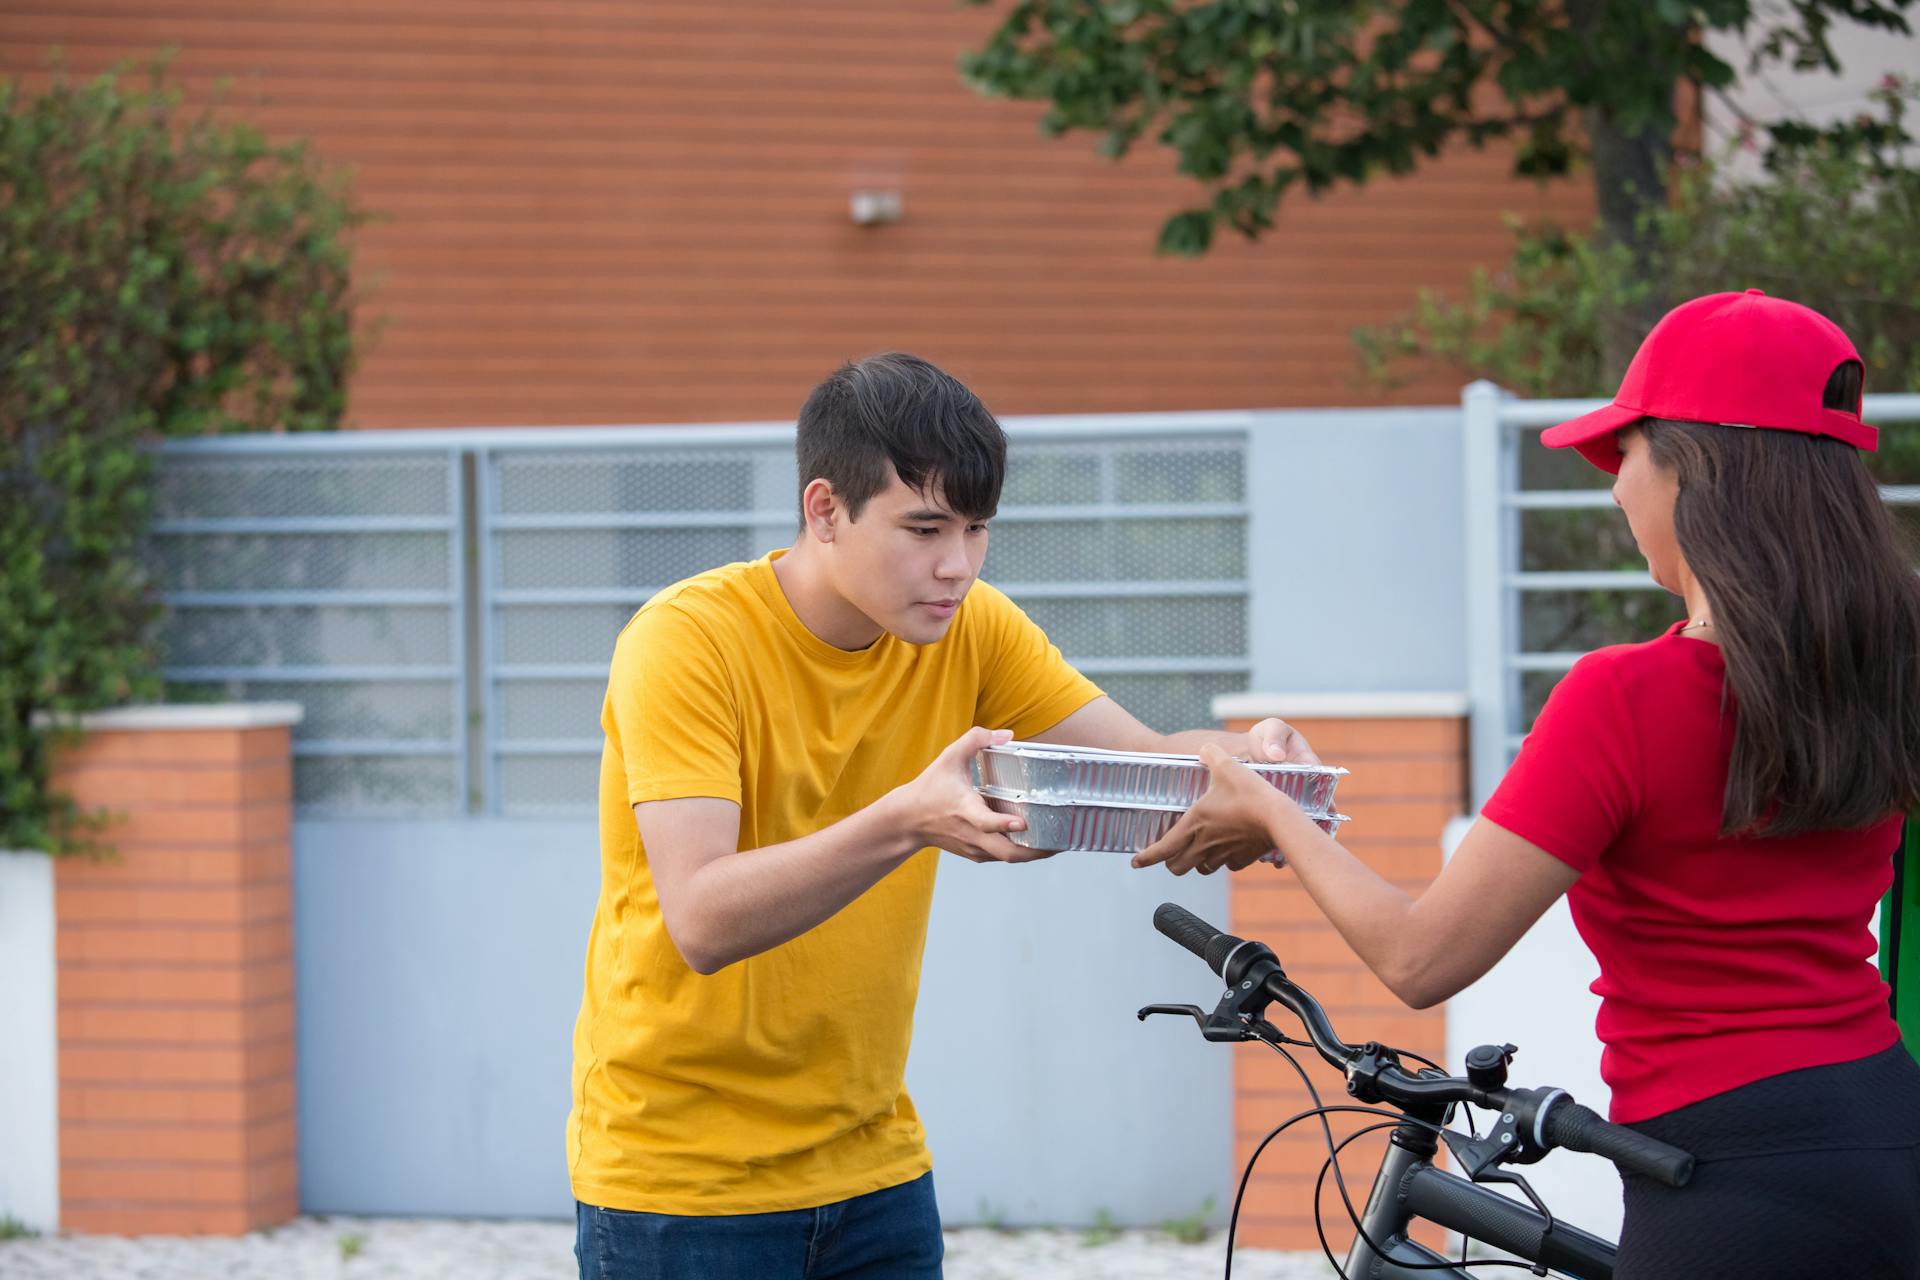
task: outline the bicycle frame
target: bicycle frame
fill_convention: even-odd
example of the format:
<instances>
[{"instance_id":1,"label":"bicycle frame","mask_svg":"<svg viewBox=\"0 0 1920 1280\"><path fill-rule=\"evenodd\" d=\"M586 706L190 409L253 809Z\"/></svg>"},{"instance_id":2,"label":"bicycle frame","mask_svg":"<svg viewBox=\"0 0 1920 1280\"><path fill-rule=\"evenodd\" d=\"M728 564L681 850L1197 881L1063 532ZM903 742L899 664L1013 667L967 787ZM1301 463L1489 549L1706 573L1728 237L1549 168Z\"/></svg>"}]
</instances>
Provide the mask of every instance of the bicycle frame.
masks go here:
<instances>
[{"instance_id":1,"label":"bicycle frame","mask_svg":"<svg viewBox=\"0 0 1920 1280\"><path fill-rule=\"evenodd\" d=\"M1612 1280L1618 1246L1553 1218L1522 1177L1503 1166L1530 1164L1556 1148L1594 1154L1671 1187L1686 1186L1695 1165L1691 1154L1605 1119L1556 1087L1509 1088L1505 1082L1515 1045L1480 1045L1465 1056L1466 1076L1450 1076L1435 1063L1410 1073L1402 1063L1402 1051L1374 1041L1352 1045L1339 1038L1318 1000L1287 978L1271 947L1218 930L1176 904L1163 902L1153 915L1156 929L1206 962L1227 986L1211 1015L1190 1004L1153 1004L1138 1010L1140 1020L1159 1013L1191 1018L1209 1042L1262 1041L1292 1059L1285 1046L1306 1044L1345 1075L1347 1094L1371 1115L1382 1102L1402 1115L1372 1128L1392 1127L1387 1154L1378 1171L1343 1271L1349 1280L1414 1280L1435 1275L1467 1280L1469 1271L1408 1237L1413 1220L1426 1220L1577 1280ZM1442 1130L1456 1105L1488 1108L1500 1116L1484 1138ZM1310 1042L1291 1040L1266 1021L1262 1012L1275 1001L1300 1018ZM1267 1140L1309 1115L1356 1109L1324 1106L1304 1070L1300 1072L1317 1106L1282 1125ZM1443 1131L1452 1154L1469 1178L1433 1166ZM1530 1203L1515 1201L1477 1184L1503 1182L1522 1187ZM1243 1198L1252 1171L1251 1159L1239 1188ZM1328 1129L1330 1161L1340 1153Z\"/></svg>"},{"instance_id":2,"label":"bicycle frame","mask_svg":"<svg viewBox=\"0 0 1920 1280\"><path fill-rule=\"evenodd\" d=\"M1612 1280L1616 1246L1602 1238L1556 1220L1550 1224L1534 1207L1488 1190L1431 1164L1438 1145L1433 1131L1419 1124L1403 1123L1394 1129L1361 1218L1363 1234L1357 1235L1342 1267L1349 1280L1467 1280L1475 1274L1409 1237L1408 1230L1415 1219L1429 1221L1522 1258L1582 1280ZM1381 1245L1379 1253L1367 1241Z\"/></svg>"}]
</instances>

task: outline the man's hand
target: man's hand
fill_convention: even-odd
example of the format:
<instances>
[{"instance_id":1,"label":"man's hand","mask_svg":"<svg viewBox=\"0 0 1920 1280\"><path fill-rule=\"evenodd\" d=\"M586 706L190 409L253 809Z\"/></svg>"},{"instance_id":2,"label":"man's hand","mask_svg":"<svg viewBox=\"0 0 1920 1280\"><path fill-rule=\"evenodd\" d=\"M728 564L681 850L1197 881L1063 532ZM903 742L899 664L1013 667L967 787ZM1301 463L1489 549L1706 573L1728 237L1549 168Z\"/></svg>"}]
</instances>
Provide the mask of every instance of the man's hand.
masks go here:
<instances>
[{"instance_id":1,"label":"man's hand","mask_svg":"<svg viewBox=\"0 0 1920 1280\"><path fill-rule=\"evenodd\" d=\"M1292 763L1317 765L1322 762L1301 733L1285 721L1276 717L1269 717L1258 722L1248 731L1249 759L1261 763Z\"/></svg>"},{"instance_id":2,"label":"man's hand","mask_svg":"<svg viewBox=\"0 0 1920 1280\"><path fill-rule=\"evenodd\" d=\"M973 787L970 768L973 758L985 747L1002 745L1012 739L1012 731L974 728L946 748L916 779L891 792L887 801L900 807L904 824L921 846L934 846L976 862L1023 862L1052 856L1050 852L1025 848L1008 839L1006 833L1025 830L1025 819L993 811Z\"/></svg>"},{"instance_id":3,"label":"man's hand","mask_svg":"<svg viewBox=\"0 0 1920 1280\"><path fill-rule=\"evenodd\" d=\"M1177 876L1196 869L1207 875L1224 866L1236 871L1251 864L1274 847L1270 821L1278 808L1294 804L1292 800L1261 777L1232 759L1219 746L1207 745L1198 754L1210 770L1209 788L1163 838L1134 857L1132 865L1137 868L1163 863Z\"/></svg>"}]
</instances>

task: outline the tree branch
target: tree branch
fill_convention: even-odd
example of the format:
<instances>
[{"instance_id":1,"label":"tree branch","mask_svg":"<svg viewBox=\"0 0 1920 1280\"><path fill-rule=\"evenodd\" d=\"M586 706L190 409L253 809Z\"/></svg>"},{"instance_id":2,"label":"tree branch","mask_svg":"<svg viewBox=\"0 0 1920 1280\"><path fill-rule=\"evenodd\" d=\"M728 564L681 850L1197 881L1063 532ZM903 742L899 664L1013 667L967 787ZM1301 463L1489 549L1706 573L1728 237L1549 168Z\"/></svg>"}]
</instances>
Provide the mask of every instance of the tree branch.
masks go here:
<instances>
[{"instance_id":1,"label":"tree branch","mask_svg":"<svg viewBox=\"0 0 1920 1280\"><path fill-rule=\"evenodd\" d=\"M1449 9L1455 12L1463 22L1476 25L1493 37L1497 44L1514 52L1524 52L1529 48L1508 30L1495 23L1493 19L1476 11L1467 0L1446 0Z\"/></svg>"}]
</instances>

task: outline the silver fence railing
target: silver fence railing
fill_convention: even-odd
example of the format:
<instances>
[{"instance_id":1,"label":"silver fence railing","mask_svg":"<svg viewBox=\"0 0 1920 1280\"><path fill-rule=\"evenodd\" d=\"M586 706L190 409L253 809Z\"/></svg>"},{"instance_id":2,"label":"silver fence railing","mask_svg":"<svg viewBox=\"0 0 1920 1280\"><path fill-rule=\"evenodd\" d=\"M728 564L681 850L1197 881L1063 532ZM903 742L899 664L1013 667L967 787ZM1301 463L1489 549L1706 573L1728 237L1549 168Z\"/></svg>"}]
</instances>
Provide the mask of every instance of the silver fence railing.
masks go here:
<instances>
[{"instance_id":1,"label":"silver fence railing","mask_svg":"<svg viewBox=\"0 0 1920 1280\"><path fill-rule=\"evenodd\" d=\"M1634 555L1623 518L1613 511L1608 478L1568 451L1541 450L1529 434L1601 406L1604 401L1525 401L1484 380L1466 387L1462 399L1467 478L1468 644L1473 809L1478 810L1506 770L1548 688L1590 648L1627 637L1604 635L1604 628L1569 623L1570 601L1622 596L1616 615L1652 614L1665 603L1659 589ZM1920 422L1920 394L1867 396L1864 418L1884 427ZM1602 565L1562 563L1532 555L1555 525L1586 524L1561 544L1608 560ZM1891 506L1920 506L1920 486L1883 486L1882 495ZM1584 638L1588 643L1574 645L1554 636ZM1650 627L1637 631L1638 639L1653 634Z\"/></svg>"},{"instance_id":2,"label":"silver fence railing","mask_svg":"<svg viewBox=\"0 0 1920 1280\"><path fill-rule=\"evenodd\" d=\"M296 802L307 815L484 813L512 816L592 811L607 660L620 625L655 591L687 575L791 542L797 522L791 425L364 432L227 437L162 445L152 555L168 607L168 677L179 696L289 699L308 707L296 744ZM1081 668L1147 721L1173 727L1207 723L1212 696L1245 688L1249 676L1246 437L1258 414L1211 413L1009 420L1010 467L985 575L1024 606Z\"/></svg>"}]
</instances>

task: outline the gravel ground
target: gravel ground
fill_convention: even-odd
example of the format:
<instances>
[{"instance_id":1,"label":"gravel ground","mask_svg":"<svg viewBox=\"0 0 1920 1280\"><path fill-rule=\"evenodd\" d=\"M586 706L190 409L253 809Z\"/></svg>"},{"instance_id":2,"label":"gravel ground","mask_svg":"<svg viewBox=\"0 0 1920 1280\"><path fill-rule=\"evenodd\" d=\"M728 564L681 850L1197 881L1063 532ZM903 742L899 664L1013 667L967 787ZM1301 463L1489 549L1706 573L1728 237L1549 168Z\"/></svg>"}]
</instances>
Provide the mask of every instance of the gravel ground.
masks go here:
<instances>
[{"instance_id":1,"label":"gravel ground","mask_svg":"<svg viewBox=\"0 0 1920 1280\"><path fill-rule=\"evenodd\" d=\"M573 1227L568 1223L344 1218L302 1218L283 1227L238 1238L121 1238L59 1235L0 1241L0 1276L10 1280L252 1280L574 1280ZM947 1280L1183 1280L1220 1274L1225 1236L1218 1232L1201 1245L1181 1244L1158 1232L1123 1231L1103 1240L1083 1231L1033 1229L1010 1231L975 1228L947 1232ZM1236 1255L1235 1276L1247 1280L1327 1280L1333 1273L1319 1255L1241 1249Z\"/></svg>"}]
</instances>

